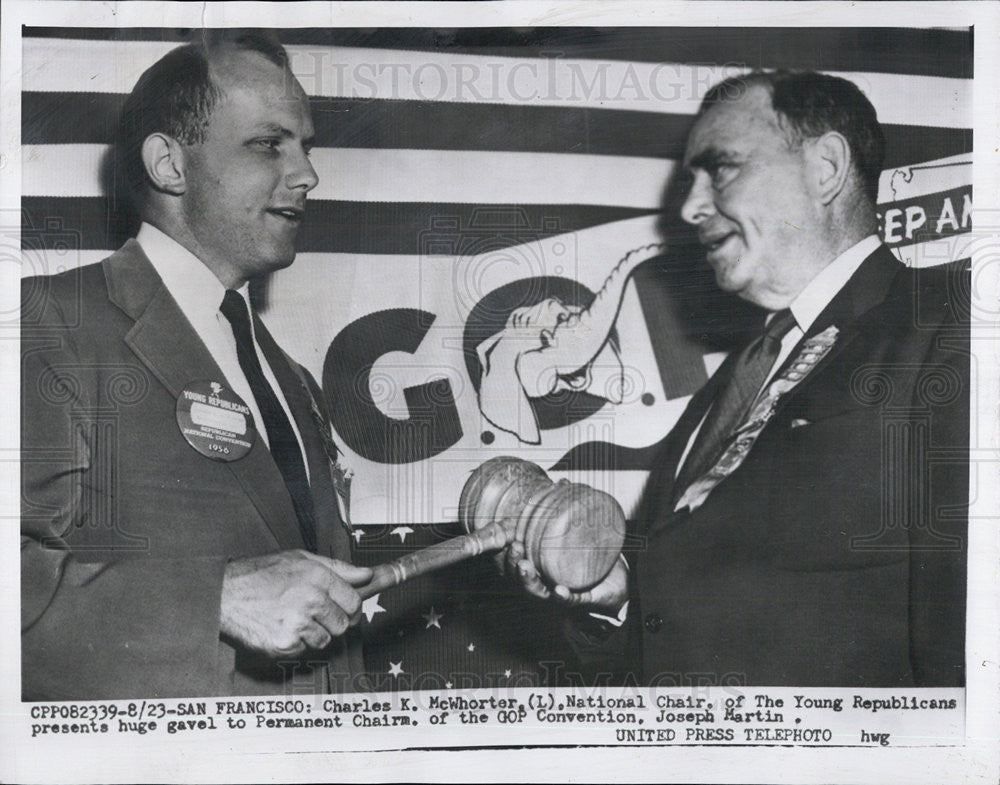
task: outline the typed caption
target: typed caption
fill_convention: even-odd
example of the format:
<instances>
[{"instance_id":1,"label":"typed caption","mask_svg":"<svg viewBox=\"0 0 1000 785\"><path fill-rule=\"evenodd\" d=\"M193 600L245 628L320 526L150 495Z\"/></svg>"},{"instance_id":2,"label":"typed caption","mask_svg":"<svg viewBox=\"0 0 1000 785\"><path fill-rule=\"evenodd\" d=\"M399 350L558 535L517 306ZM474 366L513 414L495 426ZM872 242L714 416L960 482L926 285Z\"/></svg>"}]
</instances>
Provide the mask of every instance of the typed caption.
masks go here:
<instances>
[{"instance_id":1,"label":"typed caption","mask_svg":"<svg viewBox=\"0 0 1000 785\"><path fill-rule=\"evenodd\" d=\"M724 687L663 687L635 689L517 689L328 695L22 704L24 737L52 741L115 739L118 743L176 737L231 744L267 738L333 750L460 746L656 745L948 746L964 743L964 691L949 689L812 689Z\"/></svg>"}]
</instances>

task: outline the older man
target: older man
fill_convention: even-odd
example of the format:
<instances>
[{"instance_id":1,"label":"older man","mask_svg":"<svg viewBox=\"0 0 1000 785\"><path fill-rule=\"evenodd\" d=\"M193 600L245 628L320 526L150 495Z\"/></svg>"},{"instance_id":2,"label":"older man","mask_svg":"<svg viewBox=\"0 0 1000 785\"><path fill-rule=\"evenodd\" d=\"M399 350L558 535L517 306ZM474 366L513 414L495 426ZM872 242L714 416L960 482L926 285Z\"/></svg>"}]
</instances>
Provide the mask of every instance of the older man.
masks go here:
<instances>
[{"instance_id":1,"label":"older man","mask_svg":"<svg viewBox=\"0 0 1000 785\"><path fill-rule=\"evenodd\" d=\"M22 313L22 686L25 699L112 698L350 690L364 673L359 647L353 635L361 604L355 586L370 579L370 570L349 565L349 537L340 520L331 462L335 457L314 381L279 349L248 304L248 281L291 264L308 193L318 181L308 158L314 132L308 103L280 45L255 33L227 33L175 49L143 73L123 109L120 143L125 172L144 219L137 237L101 263L55 277L25 281Z\"/></svg>"},{"instance_id":2,"label":"older man","mask_svg":"<svg viewBox=\"0 0 1000 785\"><path fill-rule=\"evenodd\" d=\"M683 167L690 181L681 216L697 231L719 286L768 311L763 329L748 345L735 352L694 398L661 449L638 516L643 547L604 583L585 595L555 592L563 601L617 610L628 593L629 667L646 682L889 687L962 685L964 678L964 638L969 372L968 337L961 298L968 290L954 270L907 270L879 240L875 201L885 146L874 108L857 87L847 80L814 73L758 72L716 85L705 98L688 141ZM530 590L547 593L524 561L519 564ZM607 652L622 633L604 641Z\"/></svg>"}]
</instances>

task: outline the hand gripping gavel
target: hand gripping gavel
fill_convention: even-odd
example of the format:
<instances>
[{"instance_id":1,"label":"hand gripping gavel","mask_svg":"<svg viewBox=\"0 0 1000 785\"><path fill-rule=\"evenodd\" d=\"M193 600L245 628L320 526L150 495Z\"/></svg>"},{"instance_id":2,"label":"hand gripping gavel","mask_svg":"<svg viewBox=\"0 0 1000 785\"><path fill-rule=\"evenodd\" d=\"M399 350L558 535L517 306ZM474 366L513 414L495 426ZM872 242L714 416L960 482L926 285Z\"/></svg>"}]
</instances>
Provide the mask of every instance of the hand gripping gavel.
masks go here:
<instances>
[{"instance_id":1,"label":"hand gripping gavel","mask_svg":"<svg viewBox=\"0 0 1000 785\"><path fill-rule=\"evenodd\" d=\"M526 558L532 562L543 579L551 585L561 584L572 590L584 590L597 584L611 571L624 543L625 521L623 512L615 497L584 484L572 483L564 479L554 483L542 468L531 462L514 457L495 457L473 470L460 495L459 520L465 534L436 544L375 567L372 580L357 590L364 599L409 579L487 552L501 551L513 542L523 543Z\"/></svg>"}]
</instances>

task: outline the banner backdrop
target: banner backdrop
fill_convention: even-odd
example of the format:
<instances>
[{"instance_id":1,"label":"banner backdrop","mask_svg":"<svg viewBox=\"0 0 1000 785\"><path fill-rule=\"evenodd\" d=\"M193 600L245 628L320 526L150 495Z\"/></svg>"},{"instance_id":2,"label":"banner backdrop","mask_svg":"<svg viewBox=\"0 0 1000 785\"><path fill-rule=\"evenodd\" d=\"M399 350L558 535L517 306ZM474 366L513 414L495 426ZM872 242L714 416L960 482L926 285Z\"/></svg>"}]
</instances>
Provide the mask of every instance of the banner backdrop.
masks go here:
<instances>
[{"instance_id":1,"label":"banner backdrop","mask_svg":"<svg viewBox=\"0 0 1000 785\"><path fill-rule=\"evenodd\" d=\"M281 345L321 381L338 446L353 474L350 509L359 562L377 563L454 534L459 493L470 471L492 456L515 455L535 462L551 473L608 491L630 513L639 497L656 447L732 344L761 315L716 290L702 256L676 215L681 193L673 175L701 97L715 81L754 68L811 68L855 81L874 103L884 127L888 153L878 195L882 237L910 266L955 262L960 244L940 242L970 230L972 35L968 30L868 29L520 28L516 29L276 30L310 99L317 136L312 158L320 183L311 194L296 263L254 289L256 304ZM98 261L136 230L136 217L108 189L109 145L118 108L144 68L190 36L190 30L32 28L24 31L22 248L27 276ZM489 560L479 560L386 592L365 602L368 663L384 689L565 681L571 668L554 615L505 585Z\"/></svg>"}]
</instances>

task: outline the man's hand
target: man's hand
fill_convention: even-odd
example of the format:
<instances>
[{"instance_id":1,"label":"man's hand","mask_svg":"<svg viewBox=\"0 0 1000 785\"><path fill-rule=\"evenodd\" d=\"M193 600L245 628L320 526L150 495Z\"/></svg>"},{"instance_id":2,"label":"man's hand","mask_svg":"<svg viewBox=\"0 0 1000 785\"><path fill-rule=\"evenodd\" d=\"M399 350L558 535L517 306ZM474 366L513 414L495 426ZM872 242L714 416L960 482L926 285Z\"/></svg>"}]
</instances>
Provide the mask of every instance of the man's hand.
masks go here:
<instances>
[{"instance_id":1,"label":"man's hand","mask_svg":"<svg viewBox=\"0 0 1000 785\"><path fill-rule=\"evenodd\" d=\"M372 570L298 550L232 561L227 565L223 582L221 608L221 629L224 634L272 657L295 656L309 649L323 649L336 636L341 635L360 618L361 600L354 587L371 581Z\"/></svg>"},{"instance_id":2,"label":"man's hand","mask_svg":"<svg viewBox=\"0 0 1000 785\"><path fill-rule=\"evenodd\" d=\"M513 541L506 550L505 560L507 573L516 577L527 592L541 599L551 599L558 603L570 606L586 606L593 611L614 616L618 614L628 597L628 571L622 559L617 559L610 573L598 584L590 589L581 592L573 591L562 585L550 587L546 585L530 560L525 557L523 543Z\"/></svg>"}]
</instances>

